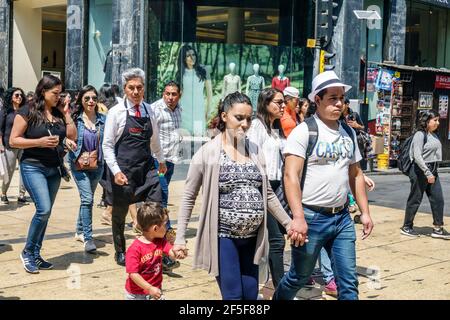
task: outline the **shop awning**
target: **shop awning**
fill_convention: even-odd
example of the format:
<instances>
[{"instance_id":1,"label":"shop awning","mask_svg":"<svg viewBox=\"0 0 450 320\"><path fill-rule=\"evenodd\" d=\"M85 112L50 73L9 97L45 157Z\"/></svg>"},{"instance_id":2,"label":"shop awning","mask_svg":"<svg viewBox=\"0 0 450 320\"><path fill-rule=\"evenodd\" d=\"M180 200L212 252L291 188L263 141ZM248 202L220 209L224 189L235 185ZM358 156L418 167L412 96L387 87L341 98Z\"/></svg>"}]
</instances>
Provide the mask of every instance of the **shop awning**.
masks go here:
<instances>
[{"instance_id":1,"label":"shop awning","mask_svg":"<svg viewBox=\"0 0 450 320\"><path fill-rule=\"evenodd\" d=\"M398 70L413 71L420 72L425 71L429 72L438 73L450 74L450 69L442 68L423 67L415 66L401 65L389 63L383 62L385 63L369 61L369 66L372 65L378 65L382 67L389 68L400 69Z\"/></svg>"}]
</instances>

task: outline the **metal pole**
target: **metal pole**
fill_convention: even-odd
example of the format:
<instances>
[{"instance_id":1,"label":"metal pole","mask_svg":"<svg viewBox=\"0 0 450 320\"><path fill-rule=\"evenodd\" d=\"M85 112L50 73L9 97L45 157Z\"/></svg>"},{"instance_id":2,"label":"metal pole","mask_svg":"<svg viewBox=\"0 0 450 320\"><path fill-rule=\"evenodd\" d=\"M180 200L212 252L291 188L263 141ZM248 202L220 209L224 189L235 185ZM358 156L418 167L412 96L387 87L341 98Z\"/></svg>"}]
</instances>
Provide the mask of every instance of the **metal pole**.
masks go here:
<instances>
[{"instance_id":1,"label":"metal pole","mask_svg":"<svg viewBox=\"0 0 450 320\"><path fill-rule=\"evenodd\" d=\"M316 46L314 50L315 54L314 55L313 77L313 78L317 76L319 74L320 54L320 47L317 47L317 41L320 39L317 39L318 31L318 11L319 7L318 0L316 0L315 5L315 34L314 38L316 39Z\"/></svg>"},{"instance_id":2,"label":"metal pole","mask_svg":"<svg viewBox=\"0 0 450 320\"><path fill-rule=\"evenodd\" d=\"M364 100L364 104L368 104L367 99L367 84L368 74L367 76L368 70L368 58L369 40L369 29L367 25L367 20L366 23L366 48L365 57L366 55L365 62L365 81Z\"/></svg>"}]
</instances>

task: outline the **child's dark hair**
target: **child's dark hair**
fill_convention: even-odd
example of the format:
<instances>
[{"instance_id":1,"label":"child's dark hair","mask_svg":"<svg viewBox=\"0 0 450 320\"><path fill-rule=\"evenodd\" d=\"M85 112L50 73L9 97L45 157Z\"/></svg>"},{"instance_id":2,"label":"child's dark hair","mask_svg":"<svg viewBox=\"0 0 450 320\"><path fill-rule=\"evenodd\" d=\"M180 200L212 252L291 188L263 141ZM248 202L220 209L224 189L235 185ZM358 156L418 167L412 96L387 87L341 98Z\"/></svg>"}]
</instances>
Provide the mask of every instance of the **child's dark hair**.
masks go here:
<instances>
[{"instance_id":1,"label":"child's dark hair","mask_svg":"<svg viewBox=\"0 0 450 320\"><path fill-rule=\"evenodd\" d=\"M168 213L167 209L162 207L160 203L147 201L137 210L137 221L139 228L143 231L147 231L151 226L156 225L160 225L164 223Z\"/></svg>"}]
</instances>

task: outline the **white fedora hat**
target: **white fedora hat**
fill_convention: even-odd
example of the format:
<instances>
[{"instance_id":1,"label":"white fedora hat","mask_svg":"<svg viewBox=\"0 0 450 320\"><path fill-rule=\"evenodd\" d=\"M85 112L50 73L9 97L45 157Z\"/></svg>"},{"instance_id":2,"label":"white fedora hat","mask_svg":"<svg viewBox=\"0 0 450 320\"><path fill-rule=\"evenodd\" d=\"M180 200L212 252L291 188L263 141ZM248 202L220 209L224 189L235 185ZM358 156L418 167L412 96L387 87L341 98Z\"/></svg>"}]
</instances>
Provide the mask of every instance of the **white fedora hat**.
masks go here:
<instances>
[{"instance_id":1,"label":"white fedora hat","mask_svg":"<svg viewBox=\"0 0 450 320\"><path fill-rule=\"evenodd\" d=\"M346 93L348 91L353 87L342 83L334 71L326 71L321 73L314 78L312 84L312 92L308 96L309 100L313 102L316 95L321 91L327 88L336 87L343 87Z\"/></svg>"}]
</instances>

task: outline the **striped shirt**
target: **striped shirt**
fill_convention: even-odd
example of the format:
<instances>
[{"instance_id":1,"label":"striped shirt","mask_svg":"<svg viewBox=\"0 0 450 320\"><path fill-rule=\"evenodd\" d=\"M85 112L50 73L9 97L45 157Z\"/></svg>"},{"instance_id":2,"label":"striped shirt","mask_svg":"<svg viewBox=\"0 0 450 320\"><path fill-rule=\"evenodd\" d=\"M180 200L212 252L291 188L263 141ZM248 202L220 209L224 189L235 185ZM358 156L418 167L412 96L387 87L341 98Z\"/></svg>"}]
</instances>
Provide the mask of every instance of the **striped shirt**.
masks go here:
<instances>
[{"instance_id":1,"label":"striped shirt","mask_svg":"<svg viewBox=\"0 0 450 320\"><path fill-rule=\"evenodd\" d=\"M159 127L160 141L161 146L165 160L176 164L180 159L181 143L182 138L179 132L181 121L181 115L182 109L178 104L173 112L166 104L162 98L152 104L151 108L155 114L158 127Z\"/></svg>"}]
</instances>

